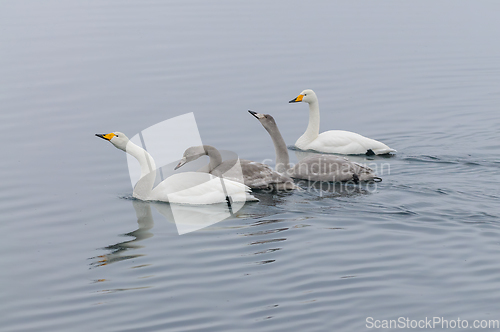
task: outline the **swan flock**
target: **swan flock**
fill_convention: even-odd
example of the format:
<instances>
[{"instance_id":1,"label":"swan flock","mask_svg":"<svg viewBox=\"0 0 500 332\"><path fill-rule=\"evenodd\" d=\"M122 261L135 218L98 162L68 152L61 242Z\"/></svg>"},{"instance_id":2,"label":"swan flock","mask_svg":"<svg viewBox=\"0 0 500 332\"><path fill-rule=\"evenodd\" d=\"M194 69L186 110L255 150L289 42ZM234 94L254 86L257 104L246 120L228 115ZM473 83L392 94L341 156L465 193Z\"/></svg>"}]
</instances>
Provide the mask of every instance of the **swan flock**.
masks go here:
<instances>
[{"instance_id":1,"label":"swan flock","mask_svg":"<svg viewBox=\"0 0 500 332\"><path fill-rule=\"evenodd\" d=\"M227 160L223 161L220 152L214 147L209 145L195 146L188 148L175 168L176 169L203 156L208 156L210 163L196 172L186 172L173 174L155 186L157 168L153 158L147 151L130 141L126 135L120 132L113 132L106 134L95 134L100 138L109 141L112 145L134 157L139 163L141 171L140 177L133 190L133 197L145 201L159 201L180 204L191 204L198 205L236 202L259 201L250 191L255 190L277 191L298 189L293 179L313 181L340 182L351 181L355 183L362 181L370 181L377 182L382 180L369 168L339 155L372 155L389 154L397 151L382 143L350 131L334 130L319 133L319 106L317 97L313 90L308 89L303 91L288 103L304 102L309 104L309 123L303 135L299 137L295 144L298 149L313 151L312 155L302 159L295 165L290 165L287 147L275 121L271 115L249 111L250 114L258 120L271 137L275 150L276 165L275 170L265 164L243 159Z\"/></svg>"}]
</instances>

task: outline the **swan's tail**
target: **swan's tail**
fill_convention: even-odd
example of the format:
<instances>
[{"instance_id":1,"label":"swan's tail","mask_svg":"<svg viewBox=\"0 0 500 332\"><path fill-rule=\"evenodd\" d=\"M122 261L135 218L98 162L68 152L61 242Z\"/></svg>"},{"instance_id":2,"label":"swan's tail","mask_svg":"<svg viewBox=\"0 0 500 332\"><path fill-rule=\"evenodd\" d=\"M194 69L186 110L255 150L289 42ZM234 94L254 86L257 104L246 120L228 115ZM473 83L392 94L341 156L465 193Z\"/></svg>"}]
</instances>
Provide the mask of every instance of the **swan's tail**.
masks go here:
<instances>
[{"instance_id":1,"label":"swan's tail","mask_svg":"<svg viewBox=\"0 0 500 332\"><path fill-rule=\"evenodd\" d=\"M223 179L224 186L226 195L230 198L231 202L257 201L260 200L251 194L251 188L242 183L234 181L227 179Z\"/></svg>"},{"instance_id":2,"label":"swan's tail","mask_svg":"<svg viewBox=\"0 0 500 332\"><path fill-rule=\"evenodd\" d=\"M259 201L259 199L252 195L248 193L246 193L246 201Z\"/></svg>"},{"instance_id":3,"label":"swan's tail","mask_svg":"<svg viewBox=\"0 0 500 332\"><path fill-rule=\"evenodd\" d=\"M392 153L396 153L397 151L397 150L390 148L384 148L382 149L377 149L373 150L374 154L379 155L387 154Z\"/></svg>"}]
</instances>

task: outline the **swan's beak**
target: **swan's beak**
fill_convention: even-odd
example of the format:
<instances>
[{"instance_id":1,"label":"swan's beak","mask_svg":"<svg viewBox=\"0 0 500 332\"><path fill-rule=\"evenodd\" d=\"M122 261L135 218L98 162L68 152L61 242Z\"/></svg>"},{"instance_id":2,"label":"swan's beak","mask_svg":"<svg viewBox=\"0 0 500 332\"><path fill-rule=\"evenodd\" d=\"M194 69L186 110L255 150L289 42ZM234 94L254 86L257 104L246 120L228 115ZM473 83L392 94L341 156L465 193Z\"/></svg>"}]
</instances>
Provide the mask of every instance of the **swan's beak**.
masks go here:
<instances>
[{"instance_id":1,"label":"swan's beak","mask_svg":"<svg viewBox=\"0 0 500 332\"><path fill-rule=\"evenodd\" d=\"M95 136L102 138L109 141L114 137L117 136L113 133L108 133L110 134L95 134Z\"/></svg>"},{"instance_id":2,"label":"swan's beak","mask_svg":"<svg viewBox=\"0 0 500 332\"><path fill-rule=\"evenodd\" d=\"M176 170L181 167L187 162L185 158L182 158L181 160L174 169L175 170Z\"/></svg>"},{"instance_id":3,"label":"swan's beak","mask_svg":"<svg viewBox=\"0 0 500 332\"><path fill-rule=\"evenodd\" d=\"M303 97L303 95L300 95L294 99L290 100L289 103L300 102L302 101Z\"/></svg>"},{"instance_id":4,"label":"swan's beak","mask_svg":"<svg viewBox=\"0 0 500 332\"><path fill-rule=\"evenodd\" d=\"M249 110L247 111L254 116L254 117L258 119L262 119L264 116L265 115Z\"/></svg>"}]
</instances>

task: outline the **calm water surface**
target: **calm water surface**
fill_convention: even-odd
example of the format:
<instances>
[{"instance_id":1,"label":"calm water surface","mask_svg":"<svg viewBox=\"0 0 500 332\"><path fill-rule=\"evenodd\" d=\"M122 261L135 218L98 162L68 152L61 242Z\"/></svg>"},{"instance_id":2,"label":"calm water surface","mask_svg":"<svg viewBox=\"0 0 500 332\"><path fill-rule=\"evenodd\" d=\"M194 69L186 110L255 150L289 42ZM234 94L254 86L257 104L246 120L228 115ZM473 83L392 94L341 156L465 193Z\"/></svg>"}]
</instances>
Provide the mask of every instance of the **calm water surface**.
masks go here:
<instances>
[{"instance_id":1,"label":"calm water surface","mask_svg":"<svg viewBox=\"0 0 500 332\"><path fill-rule=\"evenodd\" d=\"M500 84L499 3L494 1L384 2L211 1L18 1L0 2L0 135L2 142L0 205L2 240L0 244L0 331L366 331L366 318L385 319L439 317L450 320L500 320L500 188ZM245 159L260 161L274 157L271 139L247 109L273 114L288 145L292 145L307 127L307 104L287 104L305 88L315 89L320 101L322 130L337 129L351 130L381 141L398 150L394 158L354 158L383 170L383 183L364 186L339 185L321 190L315 186L296 193L256 194L262 201L246 205L235 217L193 233L178 236L175 224L161 213L165 205L133 201L125 154L93 135L119 130L132 136L155 123L193 111L204 143L235 152Z\"/></svg>"}]
</instances>

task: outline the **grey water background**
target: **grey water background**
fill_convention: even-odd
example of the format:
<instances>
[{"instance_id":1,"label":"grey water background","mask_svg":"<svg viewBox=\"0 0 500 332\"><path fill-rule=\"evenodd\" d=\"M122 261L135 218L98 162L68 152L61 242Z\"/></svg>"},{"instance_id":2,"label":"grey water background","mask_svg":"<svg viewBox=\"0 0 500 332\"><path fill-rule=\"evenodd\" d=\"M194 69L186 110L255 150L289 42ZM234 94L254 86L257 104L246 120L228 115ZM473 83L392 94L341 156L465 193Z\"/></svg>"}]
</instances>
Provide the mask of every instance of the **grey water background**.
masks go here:
<instances>
[{"instance_id":1,"label":"grey water background","mask_svg":"<svg viewBox=\"0 0 500 332\"><path fill-rule=\"evenodd\" d=\"M0 331L365 331L365 318L383 319L439 317L450 320L500 320L500 225L499 221L500 106L500 3L495 1L352 1L60 1L0 1L0 136L2 143L0 205ZM258 194L261 202L246 205L235 218L180 237L173 222L160 215L161 206L133 201L125 154L93 134L120 130L131 136L156 123L189 112L195 112L203 143L238 153L242 158L260 161L274 157L271 139L246 109L273 114L288 145L292 145L308 126L307 104L287 104L305 88L313 88L320 100L321 130L345 129L377 139L398 150L396 157L360 161L389 165L377 187L338 186L325 192L313 189L285 194Z\"/></svg>"}]
</instances>

